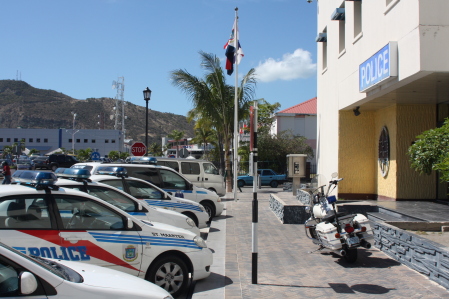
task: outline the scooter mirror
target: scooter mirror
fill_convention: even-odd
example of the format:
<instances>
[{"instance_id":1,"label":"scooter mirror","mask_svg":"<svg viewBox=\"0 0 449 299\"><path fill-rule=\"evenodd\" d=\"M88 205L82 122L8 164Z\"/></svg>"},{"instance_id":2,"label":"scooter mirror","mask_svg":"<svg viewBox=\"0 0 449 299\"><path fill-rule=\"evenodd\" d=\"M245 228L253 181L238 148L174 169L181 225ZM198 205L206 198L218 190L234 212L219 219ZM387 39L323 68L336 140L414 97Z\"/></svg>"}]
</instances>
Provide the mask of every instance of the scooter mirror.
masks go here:
<instances>
[{"instance_id":1,"label":"scooter mirror","mask_svg":"<svg viewBox=\"0 0 449 299\"><path fill-rule=\"evenodd\" d=\"M338 177L338 172L334 172L334 174L333 172L331 176L332 178L333 179Z\"/></svg>"}]
</instances>

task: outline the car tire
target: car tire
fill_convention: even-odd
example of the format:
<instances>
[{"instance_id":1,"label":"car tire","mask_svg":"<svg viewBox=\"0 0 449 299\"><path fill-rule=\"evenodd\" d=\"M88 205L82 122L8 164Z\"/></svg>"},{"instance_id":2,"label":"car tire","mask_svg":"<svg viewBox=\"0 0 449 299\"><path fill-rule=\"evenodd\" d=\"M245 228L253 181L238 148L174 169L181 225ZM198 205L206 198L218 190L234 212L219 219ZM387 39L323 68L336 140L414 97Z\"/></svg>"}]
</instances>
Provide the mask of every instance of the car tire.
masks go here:
<instances>
[{"instance_id":1,"label":"car tire","mask_svg":"<svg viewBox=\"0 0 449 299\"><path fill-rule=\"evenodd\" d=\"M55 170L59 167L56 165L52 165L51 167L51 171L54 172L55 172Z\"/></svg>"},{"instance_id":2,"label":"car tire","mask_svg":"<svg viewBox=\"0 0 449 299\"><path fill-rule=\"evenodd\" d=\"M238 187L240 188L245 186L245 182L243 180L239 180L238 183Z\"/></svg>"},{"instance_id":3,"label":"car tire","mask_svg":"<svg viewBox=\"0 0 449 299\"><path fill-rule=\"evenodd\" d=\"M209 221L212 221L212 219L215 215L215 208L211 203L207 202L203 202L199 203L202 204L209 216Z\"/></svg>"},{"instance_id":4,"label":"car tire","mask_svg":"<svg viewBox=\"0 0 449 299\"><path fill-rule=\"evenodd\" d=\"M188 269L185 262L180 258L176 256L172 255L168 255L158 259L151 265L145 277L145 279L155 284L164 289L168 292L175 298L179 295L185 292L188 286L189 280L189 276Z\"/></svg>"},{"instance_id":5,"label":"car tire","mask_svg":"<svg viewBox=\"0 0 449 299\"><path fill-rule=\"evenodd\" d=\"M270 185L272 188L277 188L278 186L278 182L276 181L272 181L271 180Z\"/></svg>"}]
</instances>

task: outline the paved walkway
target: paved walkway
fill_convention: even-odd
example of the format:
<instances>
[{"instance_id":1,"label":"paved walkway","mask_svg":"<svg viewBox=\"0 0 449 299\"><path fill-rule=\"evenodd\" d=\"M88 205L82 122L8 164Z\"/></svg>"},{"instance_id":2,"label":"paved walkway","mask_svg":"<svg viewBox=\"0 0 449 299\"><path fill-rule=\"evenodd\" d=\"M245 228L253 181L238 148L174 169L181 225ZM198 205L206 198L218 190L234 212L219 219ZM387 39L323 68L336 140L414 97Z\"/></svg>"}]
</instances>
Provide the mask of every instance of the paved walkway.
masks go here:
<instances>
[{"instance_id":1,"label":"paved walkway","mask_svg":"<svg viewBox=\"0 0 449 299\"><path fill-rule=\"evenodd\" d=\"M209 247L215 251L211 277L196 283L193 298L363 298L449 298L449 291L430 280L425 276L393 260L374 247L369 250L359 248L359 260L354 264L348 264L337 255L327 252L308 253L318 248L305 237L303 225L282 224L268 207L269 193L282 192L281 188L274 189L265 187L258 191L259 209L258 242L258 284L251 284L251 250L252 240L251 232L252 222L252 187L244 187L242 193L238 193L239 200L236 202L232 199L225 201L226 210L222 216L212 222L207 239Z\"/></svg>"}]
</instances>

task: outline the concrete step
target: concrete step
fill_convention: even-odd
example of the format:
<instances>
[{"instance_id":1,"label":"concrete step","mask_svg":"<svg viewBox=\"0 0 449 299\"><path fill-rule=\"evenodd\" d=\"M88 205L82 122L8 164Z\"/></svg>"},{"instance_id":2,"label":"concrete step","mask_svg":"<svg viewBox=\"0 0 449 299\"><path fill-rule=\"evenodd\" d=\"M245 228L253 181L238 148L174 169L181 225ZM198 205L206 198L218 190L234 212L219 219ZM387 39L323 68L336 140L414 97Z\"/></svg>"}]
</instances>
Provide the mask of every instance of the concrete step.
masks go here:
<instances>
[{"instance_id":1,"label":"concrete step","mask_svg":"<svg viewBox=\"0 0 449 299\"><path fill-rule=\"evenodd\" d=\"M379 207L379 208L378 212L368 212L367 214L368 218L372 220L389 221L394 221L413 222L425 222L426 220L419 218L411 216L391 210L385 208Z\"/></svg>"}]
</instances>

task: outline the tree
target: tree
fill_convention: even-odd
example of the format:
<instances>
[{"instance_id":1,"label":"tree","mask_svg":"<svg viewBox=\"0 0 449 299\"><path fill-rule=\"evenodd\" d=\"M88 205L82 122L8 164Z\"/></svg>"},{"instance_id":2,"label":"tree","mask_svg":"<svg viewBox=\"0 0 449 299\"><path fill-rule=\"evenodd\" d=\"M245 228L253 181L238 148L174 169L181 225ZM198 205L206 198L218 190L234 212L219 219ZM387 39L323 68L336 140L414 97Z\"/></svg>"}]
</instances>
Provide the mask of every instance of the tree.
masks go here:
<instances>
[{"instance_id":1,"label":"tree","mask_svg":"<svg viewBox=\"0 0 449 299\"><path fill-rule=\"evenodd\" d=\"M32 148L29 152L29 154L30 156L36 153L40 153L40 151L34 148Z\"/></svg>"},{"instance_id":2,"label":"tree","mask_svg":"<svg viewBox=\"0 0 449 299\"><path fill-rule=\"evenodd\" d=\"M154 156L162 156L162 149L161 144L154 142L150 144L148 149L149 153L150 153Z\"/></svg>"},{"instance_id":3,"label":"tree","mask_svg":"<svg viewBox=\"0 0 449 299\"><path fill-rule=\"evenodd\" d=\"M108 155L108 158L112 160L113 161L117 160L119 157L119 152L117 151L112 150L114 151L110 151Z\"/></svg>"},{"instance_id":4,"label":"tree","mask_svg":"<svg viewBox=\"0 0 449 299\"><path fill-rule=\"evenodd\" d=\"M173 130L169 135L168 133L168 137L175 140L176 144L176 156L178 159L179 146L179 142L184 136L184 131Z\"/></svg>"},{"instance_id":5,"label":"tree","mask_svg":"<svg viewBox=\"0 0 449 299\"><path fill-rule=\"evenodd\" d=\"M421 174L430 174L432 170L440 170L442 180L448 181L449 173L449 156L448 152L449 144L449 117L441 127L428 130L420 134L414 144L410 146L407 152L411 164L411 168L417 171Z\"/></svg>"},{"instance_id":6,"label":"tree","mask_svg":"<svg viewBox=\"0 0 449 299\"><path fill-rule=\"evenodd\" d=\"M83 161L89 160L92 153L93 152L91 148L86 148L88 149L81 149L77 150L77 155L76 155L78 160Z\"/></svg>"},{"instance_id":7,"label":"tree","mask_svg":"<svg viewBox=\"0 0 449 299\"><path fill-rule=\"evenodd\" d=\"M225 151L219 150L223 154L225 163L227 192L232 192L232 186L231 166L229 154L231 147L231 141L233 137L234 109L234 95L235 87L226 84L226 79L220 64L220 60L217 56L200 51L201 65L205 71L205 75L204 79L196 77L184 70L179 69L171 72L171 76L172 84L184 91L193 103L194 107L192 112L198 119L203 118L208 120L216 130L217 134L218 143L223 145ZM255 70L251 69L243 78L237 91L238 107L238 114L240 119L245 118L248 113L249 102L253 99L256 82Z\"/></svg>"},{"instance_id":8,"label":"tree","mask_svg":"<svg viewBox=\"0 0 449 299\"><path fill-rule=\"evenodd\" d=\"M281 105L279 102L277 102L273 104L268 103L265 99L259 99L258 102L258 133L262 134L265 133L269 133L271 130L272 125L275 119L274 117L274 113L278 111Z\"/></svg>"}]
</instances>

